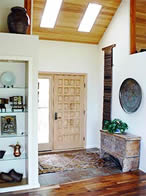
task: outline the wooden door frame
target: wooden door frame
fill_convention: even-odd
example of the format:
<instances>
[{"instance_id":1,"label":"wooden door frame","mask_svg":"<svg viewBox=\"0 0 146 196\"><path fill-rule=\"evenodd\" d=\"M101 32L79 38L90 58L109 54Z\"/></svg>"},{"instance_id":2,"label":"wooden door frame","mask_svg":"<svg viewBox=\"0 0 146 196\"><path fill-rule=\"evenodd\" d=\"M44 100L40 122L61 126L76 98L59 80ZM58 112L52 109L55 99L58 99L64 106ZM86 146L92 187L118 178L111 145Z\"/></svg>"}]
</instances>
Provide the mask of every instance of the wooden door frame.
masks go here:
<instances>
[{"instance_id":1,"label":"wooden door frame","mask_svg":"<svg viewBox=\"0 0 146 196\"><path fill-rule=\"evenodd\" d=\"M50 151L51 150L52 152L53 146L53 141L52 143L53 139L52 141L53 135L53 118L52 114L53 112L52 101L53 97L52 99L53 93L53 79L51 75L42 75L40 72L38 75L38 79L50 79L50 83L49 94L49 143L50 143L49 147L51 147L46 151Z\"/></svg>"},{"instance_id":2,"label":"wooden door frame","mask_svg":"<svg viewBox=\"0 0 146 196\"><path fill-rule=\"evenodd\" d=\"M52 76L52 85L51 83L52 87L51 86L52 90L52 93L50 97L51 97L51 112L50 117L51 115L51 121L53 122L54 120L54 110L53 95L53 91L54 85L53 76L58 75L62 75L79 76L83 76L84 78L84 116L83 123L84 121L83 131L83 135L84 139L83 144L83 148L78 148L81 149L85 149L86 147L87 137L86 139L87 127L87 76L89 76L85 73L81 73L65 72L39 72L39 75L44 76L42 77ZM52 140L53 142L54 140L54 136L53 132L54 128L53 124L55 123L52 123L51 127L52 131L51 130L52 134ZM64 151L64 150L54 150L53 147L54 145L52 141L52 149L51 151L53 152ZM71 150L70 148L69 151ZM65 152L66 151L68 150L65 150ZM76 149L77 151L77 148Z\"/></svg>"}]
</instances>

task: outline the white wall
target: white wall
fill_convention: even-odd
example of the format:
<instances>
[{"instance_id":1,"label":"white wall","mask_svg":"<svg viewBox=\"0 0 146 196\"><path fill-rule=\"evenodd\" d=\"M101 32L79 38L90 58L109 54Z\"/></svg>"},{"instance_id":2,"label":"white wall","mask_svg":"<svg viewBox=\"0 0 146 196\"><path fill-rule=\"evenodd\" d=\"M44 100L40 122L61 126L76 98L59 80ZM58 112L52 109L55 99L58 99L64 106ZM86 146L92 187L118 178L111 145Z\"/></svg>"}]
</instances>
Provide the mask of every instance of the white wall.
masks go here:
<instances>
[{"instance_id":1,"label":"white wall","mask_svg":"<svg viewBox=\"0 0 146 196\"><path fill-rule=\"evenodd\" d=\"M10 9L13 7L18 6L24 7L24 0L1 0L0 3L0 32L8 32L7 19L7 17L11 11Z\"/></svg>"},{"instance_id":2,"label":"white wall","mask_svg":"<svg viewBox=\"0 0 146 196\"><path fill-rule=\"evenodd\" d=\"M98 102L97 102L99 95L97 88L98 88L98 80L99 80L97 76L98 70L97 61L98 63L98 50L96 45L83 44L71 43L64 42L48 41L40 41L39 62L39 71L55 72L86 73L88 74L88 84L87 89L88 87L87 100L88 98L87 109L87 148L91 147L95 147L98 145L97 136L97 130L99 129L99 125L98 120L99 122L100 117L98 113Z\"/></svg>"},{"instance_id":3,"label":"white wall","mask_svg":"<svg viewBox=\"0 0 146 196\"><path fill-rule=\"evenodd\" d=\"M145 80L146 64L146 53L140 53L132 55L129 55L130 47L130 9L129 0L123 0L118 10L104 36L101 41L99 45L99 60L98 65L102 71L102 75L101 84L103 79L103 64L104 66L103 58L104 60L103 53L101 50L104 47L112 44L116 44L116 48L113 49L114 53L113 58L114 59L113 64L114 64L113 69L113 84L112 115L112 119L119 118L128 123L129 127L128 132L142 137L141 146L140 164L140 168L146 172L146 155L145 157L146 151L146 102L145 98L146 94L146 84ZM129 114L125 113L120 105L119 98L119 91L121 84L125 79L130 77L133 78L141 85L143 96L141 105L139 109L135 113ZM103 91L103 84L99 93L100 95ZM100 115L102 112L102 108L100 108ZM100 77L100 75L97 76Z\"/></svg>"}]
</instances>

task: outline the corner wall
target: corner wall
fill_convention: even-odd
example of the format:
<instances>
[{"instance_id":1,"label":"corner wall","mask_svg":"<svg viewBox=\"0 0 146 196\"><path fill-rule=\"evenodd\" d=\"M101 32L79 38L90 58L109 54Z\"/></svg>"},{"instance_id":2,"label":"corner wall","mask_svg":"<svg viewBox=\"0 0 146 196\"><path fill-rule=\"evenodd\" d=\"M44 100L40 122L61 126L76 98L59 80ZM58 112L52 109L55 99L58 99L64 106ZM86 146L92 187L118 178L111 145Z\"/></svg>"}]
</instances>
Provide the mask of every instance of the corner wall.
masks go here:
<instances>
[{"instance_id":1,"label":"corner wall","mask_svg":"<svg viewBox=\"0 0 146 196\"><path fill-rule=\"evenodd\" d=\"M87 140L86 147L89 148L95 147L99 145L98 143L97 136L97 131L99 128L100 116L98 112L98 97L101 97L98 92L98 84L99 78L97 77L98 73L98 65L97 67L98 59L98 46L94 45L73 43L53 41L40 41L39 62L39 71L54 72L80 73L87 73L88 76L87 81L87 132L86 136Z\"/></svg>"},{"instance_id":2,"label":"corner wall","mask_svg":"<svg viewBox=\"0 0 146 196\"><path fill-rule=\"evenodd\" d=\"M146 84L145 80L146 66L146 52L142 53L138 53L133 55L129 55L130 51L130 0L123 0L112 21L110 25L104 35L99 45L99 49L98 54L99 55L98 64L102 72L102 75L98 74L98 77L101 77L100 84L102 87L100 90L99 94L103 93L103 75L104 61L103 63L104 58L102 48L112 44L116 44L116 48L113 49L113 76L112 109L112 119L119 118L126 122L129 126L128 132L137 135L141 136L142 140L141 142L140 161L140 169L146 172L146 155L145 157L146 151L146 102L145 98L146 94ZM142 89L142 101L139 109L135 113L129 114L124 112L120 105L119 98L119 91L121 84L126 78L132 78L136 80L140 85ZM102 115L102 107L100 107L100 115ZM99 132L97 137L100 138ZM102 101L100 101L100 102L102 106Z\"/></svg>"}]
</instances>

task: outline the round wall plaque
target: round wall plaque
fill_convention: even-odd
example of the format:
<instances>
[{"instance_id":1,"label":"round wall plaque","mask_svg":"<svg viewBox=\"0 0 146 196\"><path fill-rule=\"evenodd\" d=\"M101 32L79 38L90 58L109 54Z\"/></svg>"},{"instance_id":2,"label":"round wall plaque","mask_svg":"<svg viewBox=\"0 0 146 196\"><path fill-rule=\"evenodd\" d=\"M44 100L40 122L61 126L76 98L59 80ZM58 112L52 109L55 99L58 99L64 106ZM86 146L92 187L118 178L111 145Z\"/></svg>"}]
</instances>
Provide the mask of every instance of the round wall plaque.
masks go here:
<instances>
[{"instance_id":1,"label":"round wall plaque","mask_svg":"<svg viewBox=\"0 0 146 196\"><path fill-rule=\"evenodd\" d=\"M136 111L139 107L141 102L142 97L142 93L140 85L137 82L137 81L131 78L127 78L129 79L124 80L120 88L119 96L120 102L121 105L124 111L128 113L132 113Z\"/></svg>"}]
</instances>

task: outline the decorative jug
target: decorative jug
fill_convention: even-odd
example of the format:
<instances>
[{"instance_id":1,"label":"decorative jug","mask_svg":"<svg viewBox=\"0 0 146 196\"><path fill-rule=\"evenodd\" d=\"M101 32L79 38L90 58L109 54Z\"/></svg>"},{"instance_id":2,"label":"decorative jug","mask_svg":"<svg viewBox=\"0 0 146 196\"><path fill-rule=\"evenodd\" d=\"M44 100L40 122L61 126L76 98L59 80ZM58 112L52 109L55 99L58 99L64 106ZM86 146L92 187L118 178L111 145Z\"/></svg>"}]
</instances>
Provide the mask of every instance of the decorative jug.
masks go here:
<instances>
[{"instance_id":1,"label":"decorative jug","mask_svg":"<svg viewBox=\"0 0 146 196\"><path fill-rule=\"evenodd\" d=\"M16 145L8 145L14 149L13 155L16 157L19 157L21 154L21 150L20 152L21 146L22 145L19 145L18 141Z\"/></svg>"}]
</instances>

